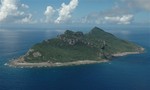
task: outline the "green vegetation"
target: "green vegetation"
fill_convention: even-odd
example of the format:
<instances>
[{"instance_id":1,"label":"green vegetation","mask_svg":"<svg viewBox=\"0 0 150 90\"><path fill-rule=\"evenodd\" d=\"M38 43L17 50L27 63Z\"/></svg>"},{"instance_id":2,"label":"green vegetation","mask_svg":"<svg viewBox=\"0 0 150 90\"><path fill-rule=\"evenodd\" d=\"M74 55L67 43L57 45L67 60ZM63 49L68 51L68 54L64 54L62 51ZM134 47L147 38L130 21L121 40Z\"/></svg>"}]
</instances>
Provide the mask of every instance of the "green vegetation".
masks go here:
<instances>
[{"instance_id":1,"label":"green vegetation","mask_svg":"<svg viewBox=\"0 0 150 90\"><path fill-rule=\"evenodd\" d=\"M28 51L24 57L25 61L34 63L35 62L53 62L51 63L58 62L67 62L83 60L95 60L110 59L112 58L112 54L126 52L140 52L141 48L141 47L133 43L123 40L120 39L109 33L108 33L97 27L95 27L88 33L84 34L81 32L75 32L68 30L65 31L64 34L60 35L56 38L45 40L41 43L36 44Z\"/></svg>"}]
</instances>

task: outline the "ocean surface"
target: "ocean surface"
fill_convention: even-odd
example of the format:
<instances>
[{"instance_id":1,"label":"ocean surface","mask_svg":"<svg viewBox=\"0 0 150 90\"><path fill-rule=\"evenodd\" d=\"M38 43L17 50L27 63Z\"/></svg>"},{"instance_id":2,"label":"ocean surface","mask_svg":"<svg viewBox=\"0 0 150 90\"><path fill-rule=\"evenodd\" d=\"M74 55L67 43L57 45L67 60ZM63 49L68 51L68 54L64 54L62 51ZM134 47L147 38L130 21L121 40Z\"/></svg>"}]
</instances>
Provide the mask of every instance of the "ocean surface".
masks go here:
<instances>
[{"instance_id":1,"label":"ocean surface","mask_svg":"<svg viewBox=\"0 0 150 90\"><path fill-rule=\"evenodd\" d=\"M148 28L122 28L112 29L106 28L106 31L110 32L123 39L131 41L136 43L142 46L146 49L144 53L143 54L123 56L124 57L118 57L113 59L109 62L105 63L85 65L75 66L62 67L48 68L14 68L3 65L13 58L16 58L26 53L29 48L36 43L38 43L45 39L50 39L48 38L56 37L58 33L59 34L64 32L63 29L17 29L13 28L15 29L0 29L0 90L150 90L150 29ZM84 32L88 31L87 27Z\"/></svg>"}]
</instances>

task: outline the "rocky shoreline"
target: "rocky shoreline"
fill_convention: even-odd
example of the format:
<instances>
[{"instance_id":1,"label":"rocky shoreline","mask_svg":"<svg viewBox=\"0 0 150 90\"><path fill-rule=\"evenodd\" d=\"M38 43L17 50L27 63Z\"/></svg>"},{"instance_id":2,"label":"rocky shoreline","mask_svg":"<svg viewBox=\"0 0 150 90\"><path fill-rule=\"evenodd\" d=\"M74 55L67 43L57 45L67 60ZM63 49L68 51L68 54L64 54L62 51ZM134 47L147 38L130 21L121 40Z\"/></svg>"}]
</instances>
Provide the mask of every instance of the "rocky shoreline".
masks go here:
<instances>
[{"instance_id":1,"label":"rocky shoreline","mask_svg":"<svg viewBox=\"0 0 150 90\"><path fill-rule=\"evenodd\" d=\"M140 48L140 51L138 52L124 52L120 53L112 54L112 56L116 57L129 55L134 54L139 54L144 52L144 48Z\"/></svg>"},{"instance_id":2,"label":"rocky shoreline","mask_svg":"<svg viewBox=\"0 0 150 90\"><path fill-rule=\"evenodd\" d=\"M46 62L36 63L32 63L24 62L20 62L21 59L16 59L18 60L13 60L9 62L11 63L7 64L7 65L11 67L20 67L25 68L23 67L27 68L40 67L55 67L66 66L77 65L92 64L97 63L101 63L108 62L108 60L93 61L91 60L83 60L71 62L59 63L61 62L53 63Z\"/></svg>"},{"instance_id":3,"label":"rocky shoreline","mask_svg":"<svg viewBox=\"0 0 150 90\"><path fill-rule=\"evenodd\" d=\"M140 52L123 52L125 53L120 53L112 54L112 56L116 57L129 55L132 54L140 54Z\"/></svg>"}]
</instances>

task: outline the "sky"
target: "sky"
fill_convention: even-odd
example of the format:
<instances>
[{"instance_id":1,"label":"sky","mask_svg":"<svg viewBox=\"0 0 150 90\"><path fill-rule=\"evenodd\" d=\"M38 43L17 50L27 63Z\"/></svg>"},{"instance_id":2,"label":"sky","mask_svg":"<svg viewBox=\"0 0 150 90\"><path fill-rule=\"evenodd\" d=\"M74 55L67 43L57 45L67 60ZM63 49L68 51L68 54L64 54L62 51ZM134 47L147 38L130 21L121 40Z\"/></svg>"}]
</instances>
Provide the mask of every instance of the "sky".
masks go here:
<instances>
[{"instance_id":1,"label":"sky","mask_svg":"<svg viewBox=\"0 0 150 90\"><path fill-rule=\"evenodd\" d=\"M21 26L29 26L38 27L43 26L47 27L68 26L84 26L95 25L93 26L100 25L98 26L102 25L109 26L107 25L120 26L150 26L150 0L1 0L0 3L0 26L6 26L4 27L12 26L16 27Z\"/></svg>"}]
</instances>

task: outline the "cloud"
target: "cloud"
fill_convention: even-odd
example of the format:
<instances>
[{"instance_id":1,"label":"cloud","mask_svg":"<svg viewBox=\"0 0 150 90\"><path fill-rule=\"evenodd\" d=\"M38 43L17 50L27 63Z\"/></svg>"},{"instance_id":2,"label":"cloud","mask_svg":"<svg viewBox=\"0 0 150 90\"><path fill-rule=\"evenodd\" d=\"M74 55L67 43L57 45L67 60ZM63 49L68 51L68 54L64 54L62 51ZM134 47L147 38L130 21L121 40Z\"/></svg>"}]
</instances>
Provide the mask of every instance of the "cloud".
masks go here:
<instances>
[{"instance_id":1,"label":"cloud","mask_svg":"<svg viewBox=\"0 0 150 90\"><path fill-rule=\"evenodd\" d=\"M106 16L103 18L107 21L106 22L112 23L123 24L130 24L133 19L133 15L124 15L122 16L115 16L109 17L111 16Z\"/></svg>"},{"instance_id":2,"label":"cloud","mask_svg":"<svg viewBox=\"0 0 150 90\"><path fill-rule=\"evenodd\" d=\"M19 0L1 0L0 11L0 22L5 22L6 23L10 22L17 23L32 23L33 22L32 19L32 14L24 12L26 11L24 10L29 8L29 6L25 4L21 4L20 5Z\"/></svg>"},{"instance_id":3,"label":"cloud","mask_svg":"<svg viewBox=\"0 0 150 90\"><path fill-rule=\"evenodd\" d=\"M46 10L45 10L44 14L46 17L45 21L46 23L51 22L53 22L53 17L52 17L54 14L56 10L54 10L52 6L47 6Z\"/></svg>"},{"instance_id":4,"label":"cloud","mask_svg":"<svg viewBox=\"0 0 150 90\"><path fill-rule=\"evenodd\" d=\"M82 20L78 22L81 23L79 22L83 23L87 23L94 24L99 24L104 23L104 15L101 14L103 13L93 12L95 13L90 13L90 14L80 19Z\"/></svg>"},{"instance_id":5,"label":"cloud","mask_svg":"<svg viewBox=\"0 0 150 90\"><path fill-rule=\"evenodd\" d=\"M71 14L73 11L78 5L78 0L71 0L69 4L67 5L64 3L62 3L61 8L58 10L59 16L55 21L55 23L60 23L65 22L71 18Z\"/></svg>"},{"instance_id":6,"label":"cloud","mask_svg":"<svg viewBox=\"0 0 150 90\"><path fill-rule=\"evenodd\" d=\"M127 3L127 6L131 9L143 10L150 11L150 0L122 0L123 3Z\"/></svg>"},{"instance_id":7,"label":"cloud","mask_svg":"<svg viewBox=\"0 0 150 90\"><path fill-rule=\"evenodd\" d=\"M81 17L81 21L79 21L83 23L98 24L129 24L133 21L134 15L127 11L119 8L114 8L112 9L111 9L107 11L95 12L91 13L88 15L82 18Z\"/></svg>"},{"instance_id":8,"label":"cloud","mask_svg":"<svg viewBox=\"0 0 150 90\"><path fill-rule=\"evenodd\" d=\"M122 3L122 1L119 1L114 3L115 5L111 8L104 11L94 12L91 13L86 16L85 15L82 19L81 17L81 22L83 23L98 24L131 24L129 23L133 22L134 18L134 16L133 12L129 10L129 8L124 7L126 6L122 6L127 4L122 4ZM121 2L120 4L119 2L120 2Z\"/></svg>"},{"instance_id":9,"label":"cloud","mask_svg":"<svg viewBox=\"0 0 150 90\"><path fill-rule=\"evenodd\" d=\"M25 4L21 4L22 7L28 9L29 7L29 6Z\"/></svg>"},{"instance_id":10,"label":"cloud","mask_svg":"<svg viewBox=\"0 0 150 90\"><path fill-rule=\"evenodd\" d=\"M16 23L21 23L21 24L25 23L32 24L30 23L35 23L37 22L32 19L32 14L24 14L16 17L19 19L13 21Z\"/></svg>"},{"instance_id":11,"label":"cloud","mask_svg":"<svg viewBox=\"0 0 150 90\"><path fill-rule=\"evenodd\" d=\"M11 13L12 13L17 10L16 3L16 1L14 0L1 0L1 4L2 4L0 8L0 21L5 20L3 19L7 18L7 16Z\"/></svg>"},{"instance_id":12,"label":"cloud","mask_svg":"<svg viewBox=\"0 0 150 90\"><path fill-rule=\"evenodd\" d=\"M136 6L135 2L136 3L137 1L137 7L138 5L141 9L142 8L146 10L150 11L150 0L133 0L135 3L134 3Z\"/></svg>"}]
</instances>

